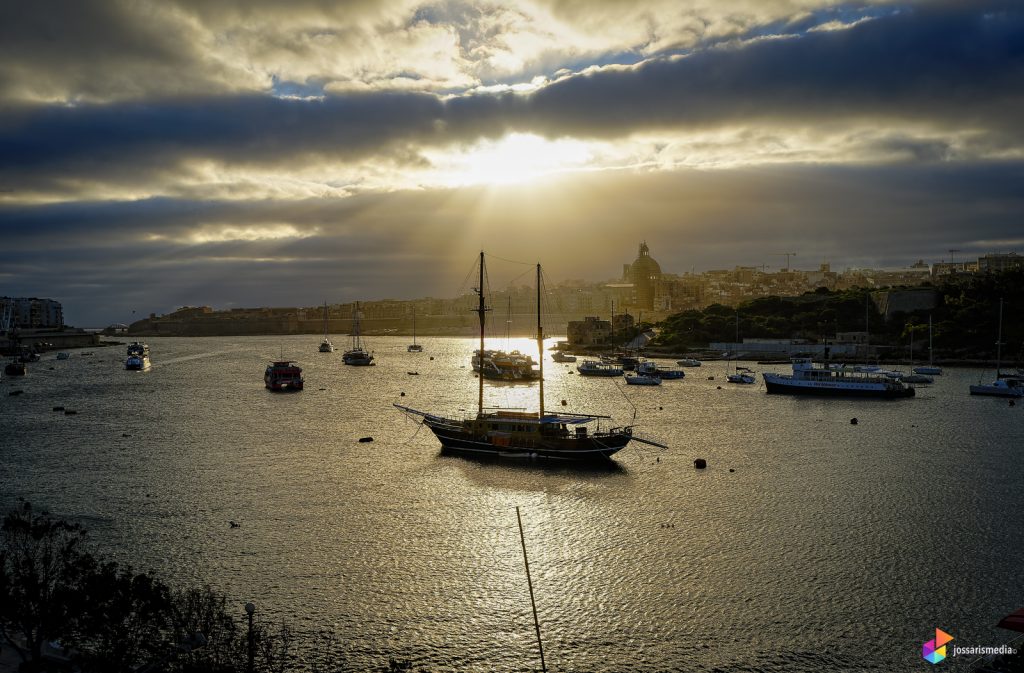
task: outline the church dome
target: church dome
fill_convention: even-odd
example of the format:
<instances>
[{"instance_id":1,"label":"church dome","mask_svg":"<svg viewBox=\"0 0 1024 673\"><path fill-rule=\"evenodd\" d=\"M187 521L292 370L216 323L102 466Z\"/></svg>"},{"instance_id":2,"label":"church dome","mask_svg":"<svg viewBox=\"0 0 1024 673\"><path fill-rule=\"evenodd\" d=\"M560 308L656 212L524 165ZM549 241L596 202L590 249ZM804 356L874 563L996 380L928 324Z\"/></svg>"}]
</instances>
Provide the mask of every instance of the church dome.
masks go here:
<instances>
[{"instance_id":1,"label":"church dome","mask_svg":"<svg viewBox=\"0 0 1024 673\"><path fill-rule=\"evenodd\" d=\"M635 284L640 283L642 279L652 280L659 278L662 272L659 263L651 257L646 242L640 245L638 258L630 265L629 272L629 280Z\"/></svg>"}]
</instances>

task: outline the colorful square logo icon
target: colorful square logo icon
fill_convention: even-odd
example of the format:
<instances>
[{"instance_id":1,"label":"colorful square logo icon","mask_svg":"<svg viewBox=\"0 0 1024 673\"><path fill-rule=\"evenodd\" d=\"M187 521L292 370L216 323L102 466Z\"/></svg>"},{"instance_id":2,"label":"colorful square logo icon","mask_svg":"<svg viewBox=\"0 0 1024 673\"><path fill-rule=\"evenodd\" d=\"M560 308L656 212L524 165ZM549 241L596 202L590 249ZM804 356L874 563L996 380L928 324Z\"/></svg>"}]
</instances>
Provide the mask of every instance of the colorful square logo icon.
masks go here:
<instances>
[{"instance_id":1,"label":"colorful square logo icon","mask_svg":"<svg viewBox=\"0 0 1024 673\"><path fill-rule=\"evenodd\" d=\"M924 643L922 647L922 657L927 661L933 664L937 664L946 658L946 644L955 639L952 636L936 627L935 632L935 638Z\"/></svg>"}]
</instances>

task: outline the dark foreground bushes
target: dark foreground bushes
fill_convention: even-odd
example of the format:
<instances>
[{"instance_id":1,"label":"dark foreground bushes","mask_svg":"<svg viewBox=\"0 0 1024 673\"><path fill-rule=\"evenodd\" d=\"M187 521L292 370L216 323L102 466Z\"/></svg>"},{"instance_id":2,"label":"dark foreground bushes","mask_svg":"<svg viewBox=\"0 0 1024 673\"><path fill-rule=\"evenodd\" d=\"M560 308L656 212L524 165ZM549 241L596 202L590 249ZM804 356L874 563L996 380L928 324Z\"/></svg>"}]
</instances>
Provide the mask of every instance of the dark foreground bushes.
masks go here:
<instances>
[{"instance_id":1,"label":"dark foreground bushes","mask_svg":"<svg viewBox=\"0 0 1024 673\"><path fill-rule=\"evenodd\" d=\"M85 673L241 673L249 670L250 647L253 673L280 673L299 670L326 673L341 669L340 644L329 635L320 635L311 647L303 647L303 657L297 656L295 638L287 625L266 623L255 616L250 644L247 616L211 587L174 590L154 576L97 559L86 546L86 532L81 526L51 517L25 503L5 516L0 531L0 646L18 651L22 660L20 671L31 673L53 670L79 670ZM382 670L409 670L408 664L392 660Z\"/></svg>"}]
</instances>

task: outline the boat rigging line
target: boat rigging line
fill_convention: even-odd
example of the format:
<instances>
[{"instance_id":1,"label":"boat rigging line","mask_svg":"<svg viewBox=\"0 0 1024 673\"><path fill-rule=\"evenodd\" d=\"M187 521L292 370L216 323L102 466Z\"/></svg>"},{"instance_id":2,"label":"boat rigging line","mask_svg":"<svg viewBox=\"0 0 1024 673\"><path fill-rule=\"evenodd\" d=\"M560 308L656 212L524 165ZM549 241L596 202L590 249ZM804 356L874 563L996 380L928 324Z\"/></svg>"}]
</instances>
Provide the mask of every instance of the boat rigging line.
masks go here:
<instances>
[{"instance_id":1,"label":"boat rigging line","mask_svg":"<svg viewBox=\"0 0 1024 673\"><path fill-rule=\"evenodd\" d=\"M632 407L633 413L630 425L634 425L636 421L637 411L635 404L631 401L617 381L612 381L612 382L620 393L631 407Z\"/></svg>"}]
</instances>

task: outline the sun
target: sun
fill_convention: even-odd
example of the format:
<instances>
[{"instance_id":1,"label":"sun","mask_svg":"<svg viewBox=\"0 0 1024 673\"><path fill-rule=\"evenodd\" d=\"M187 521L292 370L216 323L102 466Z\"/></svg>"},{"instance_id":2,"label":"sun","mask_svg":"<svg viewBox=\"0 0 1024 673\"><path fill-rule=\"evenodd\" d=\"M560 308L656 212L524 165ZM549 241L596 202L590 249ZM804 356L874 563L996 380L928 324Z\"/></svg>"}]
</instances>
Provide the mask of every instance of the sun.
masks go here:
<instances>
[{"instance_id":1,"label":"sun","mask_svg":"<svg viewBox=\"0 0 1024 673\"><path fill-rule=\"evenodd\" d=\"M483 140L463 151L430 157L439 174L439 181L448 186L458 186L484 184L499 185L524 182L566 171L586 169L594 154L586 143L577 140L565 139L549 140L535 134L512 133L498 140Z\"/></svg>"}]
</instances>

